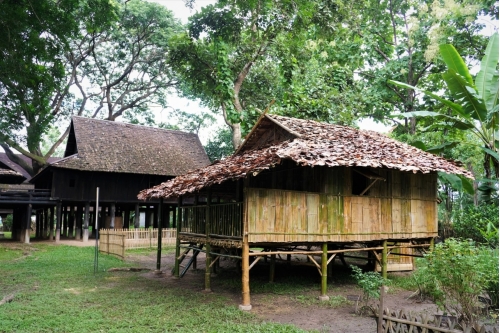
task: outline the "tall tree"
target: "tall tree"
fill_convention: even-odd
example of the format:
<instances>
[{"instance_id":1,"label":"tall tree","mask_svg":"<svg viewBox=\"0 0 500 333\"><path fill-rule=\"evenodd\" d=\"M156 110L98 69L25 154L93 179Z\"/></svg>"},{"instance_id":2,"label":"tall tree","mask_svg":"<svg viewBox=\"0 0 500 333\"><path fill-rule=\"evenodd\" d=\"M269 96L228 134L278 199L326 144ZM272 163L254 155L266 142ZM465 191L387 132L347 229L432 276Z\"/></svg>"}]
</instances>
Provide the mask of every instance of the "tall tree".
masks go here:
<instances>
[{"instance_id":1,"label":"tall tree","mask_svg":"<svg viewBox=\"0 0 500 333\"><path fill-rule=\"evenodd\" d=\"M310 29L322 30L339 27L343 17L348 15L340 1L283 1L277 2L269 0L239 1L220 0L214 5L207 6L199 13L190 18L189 31L177 38L174 50L171 54L171 60L175 70L183 78L181 86L185 95L194 98L198 98L213 110L222 112L226 124L231 128L233 146L237 147L241 144L242 130L241 124L247 112L256 111L257 107L263 108L278 94L283 93L280 76L280 66L275 64L293 61L287 57L290 52L279 52L280 45L294 42L295 36L302 36L304 32ZM291 49L282 46L282 50Z\"/></svg>"},{"instance_id":2,"label":"tall tree","mask_svg":"<svg viewBox=\"0 0 500 333\"><path fill-rule=\"evenodd\" d=\"M352 30L361 37L366 65L357 71L365 87L364 92L371 97L367 104L366 114L378 120L388 119L395 109L404 114L423 109L428 106L427 99L417 99L414 90L388 85L387 80L394 79L412 86L418 85L432 91L438 90L443 86L438 74L444 70L444 64L438 60L438 45L452 40L461 54L468 55L469 62L478 62L484 53L487 41L479 32L484 27L483 20L478 20L479 14L488 14L498 19L498 8L495 12L492 1L461 0L448 0L444 1L432 0L399 1L389 0L381 1L373 0L354 2L362 15L348 22ZM416 118L408 116L399 131L415 134Z\"/></svg>"},{"instance_id":3,"label":"tall tree","mask_svg":"<svg viewBox=\"0 0 500 333\"><path fill-rule=\"evenodd\" d=\"M64 54L69 48L70 40L77 35L82 27L89 33L94 33L106 28L115 15L115 8L111 0L41 0L37 1L23 0L5 0L0 2L0 25L2 33L0 39L0 143L11 159L31 171L32 168L11 152L10 148L14 147L34 160L36 166L44 164L45 160L40 153L39 144L41 136L54 117L52 113L53 93L64 84L65 71Z\"/></svg>"},{"instance_id":4,"label":"tall tree","mask_svg":"<svg viewBox=\"0 0 500 333\"><path fill-rule=\"evenodd\" d=\"M25 110L19 107L22 103L10 98L8 105L12 106L4 115L5 119L17 118L16 126L3 121L5 130L1 139L3 148L9 152L12 147L34 160L33 166L23 165L31 174L35 174L67 136L67 129L46 154L42 154L40 147L42 134L56 121L67 126L70 115L80 115L114 120L121 115L133 121L140 115L146 119L153 119L147 107L148 102L165 106L168 92L176 83L166 59L169 48L170 35L181 32L181 25L166 8L160 5L140 0L133 0L118 3L116 9L117 17L103 28L97 29L90 26L87 17L79 17L78 26L74 33L66 37L66 45L51 57L57 60L61 71L58 82L49 90L43 91L44 103L34 100L26 103ZM50 59L44 59L43 64L50 64Z\"/></svg>"}]
</instances>

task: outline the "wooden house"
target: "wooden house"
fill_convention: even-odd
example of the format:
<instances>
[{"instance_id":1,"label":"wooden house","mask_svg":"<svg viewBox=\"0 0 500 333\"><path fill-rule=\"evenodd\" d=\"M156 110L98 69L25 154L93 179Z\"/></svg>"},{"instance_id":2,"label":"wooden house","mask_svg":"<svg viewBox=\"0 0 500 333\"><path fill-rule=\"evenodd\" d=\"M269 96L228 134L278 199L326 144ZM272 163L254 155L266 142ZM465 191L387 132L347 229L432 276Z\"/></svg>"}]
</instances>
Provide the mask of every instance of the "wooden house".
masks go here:
<instances>
[{"instance_id":1,"label":"wooden house","mask_svg":"<svg viewBox=\"0 0 500 333\"><path fill-rule=\"evenodd\" d=\"M179 263L185 255L180 253L181 248L207 252L205 288L210 290L210 268L219 257L227 255L242 258L242 309L250 309L249 270L262 257L271 257L271 271L276 255L306 254L317 267L322 279L320 298L326 299L327 265L336 255L352 251L366 251L372 254L385 273L387 269L387 254L404 254L405 249L430 246L437 235L437 172L453 173L472 178L471 174L455 163L394 140L376 132L356 130L352 128L272 115L264 115L259 120L235 154L228 158L138 193L140 199L177 198L181 212L178 216L178 236L175 274L179 276ZM182 204L190 196L196 204ZM318 262L313 256L322 256ZM250 266L250 257L255 259Z\"/></svg>"},{"instance_id":2,"label":"wooden house","mask_svg":"<svg viewBox=\"0 0 500 333\"><path fill-rule=\"evenodd\" d=\"M13 219L12 238L25 242L29 242L32 216L32 211L35 210L45 209L53 205L50 199L47 191L36 191L33 185L27 182L31 177L29 173L17 163L11 160L6 153L0 153L0 217L5 218L12 213ZM31 161L28 157L23 155L15 155L16 158L30 165ZM59 158L49 158L49 162L55 161Z\"/></svg>"},{"instance_id":3,"label":"wooden house","mask_svg":"<svg viewBox=\"0 0 500 333\"><path fill-rule=\"evenodd\" d=\"M89 222L95 222L94 208L97 197L96 189L99 188L99 209L102 220L101 226L120 228L127 228L132 222L138 227L140 211L146 211L146 227L158 225L157 212L159 208L159 200L152 201L147 204L137 199L137 192L144 188L153 186L194 169L209 165L209 160L196 134L111 121L92 119L74 116L72 120L64 157L48 166L30 180L37 189L50 189L50 197L58 206L56 229L56 241L61 235L61 229L64 236L88 239ZM163 208L168 210L172 204L165 200ZM130 221L131 212L135 212L135 221Z\"/></svg>"}]
</instances>

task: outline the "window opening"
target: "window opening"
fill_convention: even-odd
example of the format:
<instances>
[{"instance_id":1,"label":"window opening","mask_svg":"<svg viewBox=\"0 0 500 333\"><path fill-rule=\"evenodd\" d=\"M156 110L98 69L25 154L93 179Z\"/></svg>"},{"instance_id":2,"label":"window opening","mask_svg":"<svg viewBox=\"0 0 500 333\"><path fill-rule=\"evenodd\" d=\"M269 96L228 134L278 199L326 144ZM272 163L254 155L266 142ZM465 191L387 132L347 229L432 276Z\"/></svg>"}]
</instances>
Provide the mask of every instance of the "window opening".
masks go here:
<instances>
[{"instance_id":1,"label":"window opening","mask_svg":"<svg viewBox=\"0 0 500 333\"><path fill-rule=\"evenodd\" d=\"M353 168L352 177L352 194L361 196L369 194L369 189L379 180L386 181L386 179L371 171L366 169L361 170L359 169Z\"/></svg>"}]
</instances>

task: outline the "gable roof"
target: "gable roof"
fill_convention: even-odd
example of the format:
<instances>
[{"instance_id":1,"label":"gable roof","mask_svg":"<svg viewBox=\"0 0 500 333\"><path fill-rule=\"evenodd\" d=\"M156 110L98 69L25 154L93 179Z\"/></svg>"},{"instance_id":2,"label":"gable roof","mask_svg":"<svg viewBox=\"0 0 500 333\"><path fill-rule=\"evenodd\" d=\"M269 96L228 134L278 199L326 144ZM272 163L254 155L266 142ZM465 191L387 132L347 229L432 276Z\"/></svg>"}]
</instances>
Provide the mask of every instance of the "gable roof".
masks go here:
<instances>
[{"instance_id":1,"label":"gable roof","mask_svg":"<svg viewBox=\"0 0 500 333\"><path fill-rule=\"evenodd\" d=\"M176 176L197 168L204 167L210 163L197 135L183 132L130 124L112 121L100 120L74 116L72 121L64 158L50 165L54 167L86 171L94 171Z\"/></svg>"},{"instance_id":2,"label":"gable roof","mask_svg":"<svg viewBox=\"0 0 500 333\"><path fill-rule=\"evenodd\" d=\"M273 115L266 115L261 117L247 137L244 143L233 156L204 168L196 170L146 190L141 191L138 195L139 199L179 196L189 193L193 193L214 184L219 184L226 180L243 178L250 174L254 175L279 163L283 160L291 160L302 166L334 166L385 168L416 173L442 172L461 175L473 179L473 175L457 163L423 151L414 147L387 137L377 132L360 130L348 127Z\"/></svg>"},{"instance_id":3,"label":"gable roof","mask_svg":"<svg viewBox=\"0 0 500 333\"><path fill-rule=\"evenodd\" d=\"M0 152L0 168L8 169L11 170L20 177L25 177L23 178L27 179L31 178L31 176L26 170L16 163L10 160L6 153L4 152ZM16 155L27 163L31 165L32 161L29 157L26 156L21 154ZM50 163L56 161L60 159L60 157L49 157L48 159L48 163ZM7 171L4 171L4 175L5 173Z\"/></svg>"}]
</instances>

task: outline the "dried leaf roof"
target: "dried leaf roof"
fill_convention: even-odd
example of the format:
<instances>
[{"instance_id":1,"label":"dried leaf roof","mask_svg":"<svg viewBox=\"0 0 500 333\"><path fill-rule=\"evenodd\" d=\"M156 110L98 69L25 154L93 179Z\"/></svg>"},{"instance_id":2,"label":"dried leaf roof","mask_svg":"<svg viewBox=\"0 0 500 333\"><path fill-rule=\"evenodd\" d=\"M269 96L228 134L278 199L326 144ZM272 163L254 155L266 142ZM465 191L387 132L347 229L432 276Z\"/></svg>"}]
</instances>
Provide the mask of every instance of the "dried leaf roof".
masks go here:
<instances>
[{"instance_id":1,"label":"dried leaf roof","mask_svg":"<svg viewBox=\"0 0 500 333\"><path fill-rule=\"evenodd\" d=\"M196 134L136 125L112 121L99 120L80 117L73 117L64 159L52 163L52 167L90 171L114 172L142 174L177 176L209 164L209 160Z\"/></svg>"},{"instance_id":2,"label":"dried leaf roof","mask_svg":"<svg viewBox=\"0 0 500 333\"><path fill-rule=\"evenodd\" d=\"M236 154L224 160L175 178L152 188L141 191L138 196L141 199L178 196L199 191L205 187L221 183L226 180L239 178L268 169L286 159L295 161L300 166L324 166L333 167L338 166L384 168L406 171L426 173L438 171L453 174L463 175L473 180L473 175L457 163L423 151L414 147L387 137L377 132L361 130L343 126L321 123L315 121L291 118L274 115L266 115L260 119ZM275 142L276 137L284 138L283 129L290 134L291 138L283 141Z\"/></svg>"}]
</instances>

